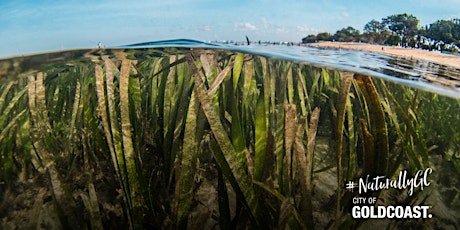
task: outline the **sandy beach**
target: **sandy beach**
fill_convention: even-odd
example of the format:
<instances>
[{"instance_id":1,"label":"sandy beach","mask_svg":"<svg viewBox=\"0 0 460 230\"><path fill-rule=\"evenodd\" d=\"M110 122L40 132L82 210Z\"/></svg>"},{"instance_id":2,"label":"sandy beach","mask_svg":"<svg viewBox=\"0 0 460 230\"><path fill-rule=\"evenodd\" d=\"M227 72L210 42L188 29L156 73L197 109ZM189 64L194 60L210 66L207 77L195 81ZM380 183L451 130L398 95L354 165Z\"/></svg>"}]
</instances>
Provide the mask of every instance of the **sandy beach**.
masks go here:
<instances>
[{"instance_id":1,"label":"sandy beach","mask_svg":"<svg viewBox=\"0 0 460 230\"><path fill-rule=\"evenodd\" d=\"M436 63L455 67L460 69L460 56L458 56L447 54L443 54L438 52L434 52L420 49L406 48L391 46L375 45L363 43L356 43L334 42L320 42L308 44L310 46L317 47L347 49L358 50L388 54L388 55L401 56L417 59L425 60Z\"/></svg>"}]
</instances>

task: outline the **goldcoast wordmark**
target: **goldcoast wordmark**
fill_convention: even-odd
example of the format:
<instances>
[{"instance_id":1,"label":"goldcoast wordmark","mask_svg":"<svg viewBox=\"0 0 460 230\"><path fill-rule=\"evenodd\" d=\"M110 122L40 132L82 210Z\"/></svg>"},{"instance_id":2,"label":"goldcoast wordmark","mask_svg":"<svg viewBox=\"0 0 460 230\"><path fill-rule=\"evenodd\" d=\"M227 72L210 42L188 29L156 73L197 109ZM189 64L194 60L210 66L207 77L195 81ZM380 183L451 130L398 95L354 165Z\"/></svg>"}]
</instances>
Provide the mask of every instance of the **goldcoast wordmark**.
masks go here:
<instances>
[{"instance_id":1,"label":"goldcoast wordmark","mask_svg":"<svg viewBox=\"0 0 460 230\"><path fill-rule=\"evenodd\" d=\"M432 218L432 214L428 213L431 206L374 206L377 200L377 197L358 197L353 197L353 202L356 206L352 206L352 217L356 219L372 219L391 218L405 219L426 218ZM368 174L365 179L359 178L358 186L359 188L359 194L371 191L378 191L384 189L408 189L408 195L412 197L415 188L420 188L421 191L430 185L428 177L432 172L431 167L424 170L420 170L412 177L408 177L406 170L401 171L396 179L391 179L384 176L377 176L371 179ZM354 182L351 181L347 183L347 189L353 189Z\"/></svg>"}]
</instances>

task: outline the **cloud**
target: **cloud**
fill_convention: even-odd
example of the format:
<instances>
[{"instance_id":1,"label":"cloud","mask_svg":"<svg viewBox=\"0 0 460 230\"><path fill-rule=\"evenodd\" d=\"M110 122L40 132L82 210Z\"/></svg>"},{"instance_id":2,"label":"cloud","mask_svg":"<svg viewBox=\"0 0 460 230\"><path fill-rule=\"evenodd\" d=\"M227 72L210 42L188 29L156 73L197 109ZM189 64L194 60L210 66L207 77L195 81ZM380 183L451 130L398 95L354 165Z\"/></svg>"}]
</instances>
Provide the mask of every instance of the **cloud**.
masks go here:
<instances>
[{"instance_id":1,"label":"cloud","mask_svg":"<svg viewBox=\"0 0 460 230\"><path fill-rule=\"evenodd\" d=\"M264 17L261 18L262 23L262 27L265 29L268 29L270 25L270 24L266 18Z\"/></svg>"},{"instance_id":2,"label":"cloud","mask_svg":"<svg viewBox=\"0 0 460 230\"><path fill-rule=\"evenodd\" d=\"M203 29L205 31L211 31L212 29L210 25L205 25Z\"/></svg>"},{"instance_id":3,"label":"cloud","mask_svg":"<svg viewBox=\"0 0 460 230\"><path fill-rule=\"evenodd\" d=\"M310 27L306 25L301 25L303 26L297 26L296 29L298 33L304 34L311 33L316 31L316 29L310 28Z\"/></svg>"},{"instance_id":4,"label":"cloud","mask_svg":"<svg viewBox=\"0 0 460 230\"><path fill-rule=\"evenodd\" d=\"M258 30L260 33L271 34L279 34L277 35L286 34L296 34L299 36L304 36L308 34L318 33L318 29L310 27L311 26L305 25L296 25L298 26L275 23L274 23L268 20L264 17L260 17L260 24L258 24L260 29Z\"/></svg>"},{"instance_id":5,"label":"cloud","mask_svg":"<svg viewBox=\"0 0 460 230\"><path fill-rule=\"evenodd\" d=\"M269 21L264 17L261 17L260 19L261 23L261 27L265 33L274 33L278 34L289 33L289 28L283 25L275 24Z\"/></svg>"},{"instance_id":6,"label":"cloud","mask_svg":"<svg viewBox=\"0 0 460 230\"><path fill-rule=\"evenodd\" d=\"M243 22L245 23L239 23L234 25L234 30L237 31L256 31L257 29L258 28L254 25L248 22Z\"/></svg>"},{"instance_id":7,"label":"cloud","mask_svg":"<svg viewBox=\"0 0 460 230\"><path fill-rule=\"evenodd\" d=\"M276 31L277 34L280 34L289 33L289 29L285 27L277 27L275 31Z\"/></svg>"}]
</instances>

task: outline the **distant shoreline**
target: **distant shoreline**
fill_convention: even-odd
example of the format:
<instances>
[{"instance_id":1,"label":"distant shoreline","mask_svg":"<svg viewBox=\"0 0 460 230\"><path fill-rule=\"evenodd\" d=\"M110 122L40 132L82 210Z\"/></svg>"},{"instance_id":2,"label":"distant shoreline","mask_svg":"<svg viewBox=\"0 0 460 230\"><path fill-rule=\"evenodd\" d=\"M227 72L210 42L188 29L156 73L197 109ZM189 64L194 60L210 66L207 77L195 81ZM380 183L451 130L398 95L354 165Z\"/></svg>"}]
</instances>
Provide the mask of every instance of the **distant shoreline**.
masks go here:
<instances>
[{"instance_id":1,"label":"distant shoreline","mask_svg":"<svg viewBox=\"0 0 460 230\"><path fill-rule=\"evenodd\" d=\"M395 56L400 56L429 61L440 64L445 65L451 66L460 69L460 56L450 54L446 54L434 51L430 51L418 49L410 48L405 48L393 46L376 45L364 43L337 42L336 42L319 42L315 43L309 43L308 46L326 48L342 49L357 50L373 52L381 53L390 55Z\"/></svg>"}]
</instances>

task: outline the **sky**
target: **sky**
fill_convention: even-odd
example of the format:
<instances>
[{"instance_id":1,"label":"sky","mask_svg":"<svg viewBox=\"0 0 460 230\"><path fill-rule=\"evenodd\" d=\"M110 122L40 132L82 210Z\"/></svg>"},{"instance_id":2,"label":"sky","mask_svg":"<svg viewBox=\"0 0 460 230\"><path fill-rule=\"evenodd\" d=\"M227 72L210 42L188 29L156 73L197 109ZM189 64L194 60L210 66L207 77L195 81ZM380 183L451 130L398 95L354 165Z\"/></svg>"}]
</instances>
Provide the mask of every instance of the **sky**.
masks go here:
<instances>
[{"instance_id":1,"label":"sky","mask_svg":"<svg viewBox=\"0 0 460 230\"><path fill-rule=\"evenodd\" d=\"M414 14L420 21L420 26L428 25L440 19L460 18L460 0L298 0L162 0L139 0L135 1L119 0L85 0L81 1L57 0L0 0L0 58L42 52L79 48L95 48L99 42L109 47L151 41L186 38L204 41L221 41L225 40L244 41L246 36L255 41L291 41L298 42L307 35L322 32L334 33L338 30L350 26L362 32L365 24L373 19L379 20L391 15L403 13Z\"/></svg>"}]
</instances>

